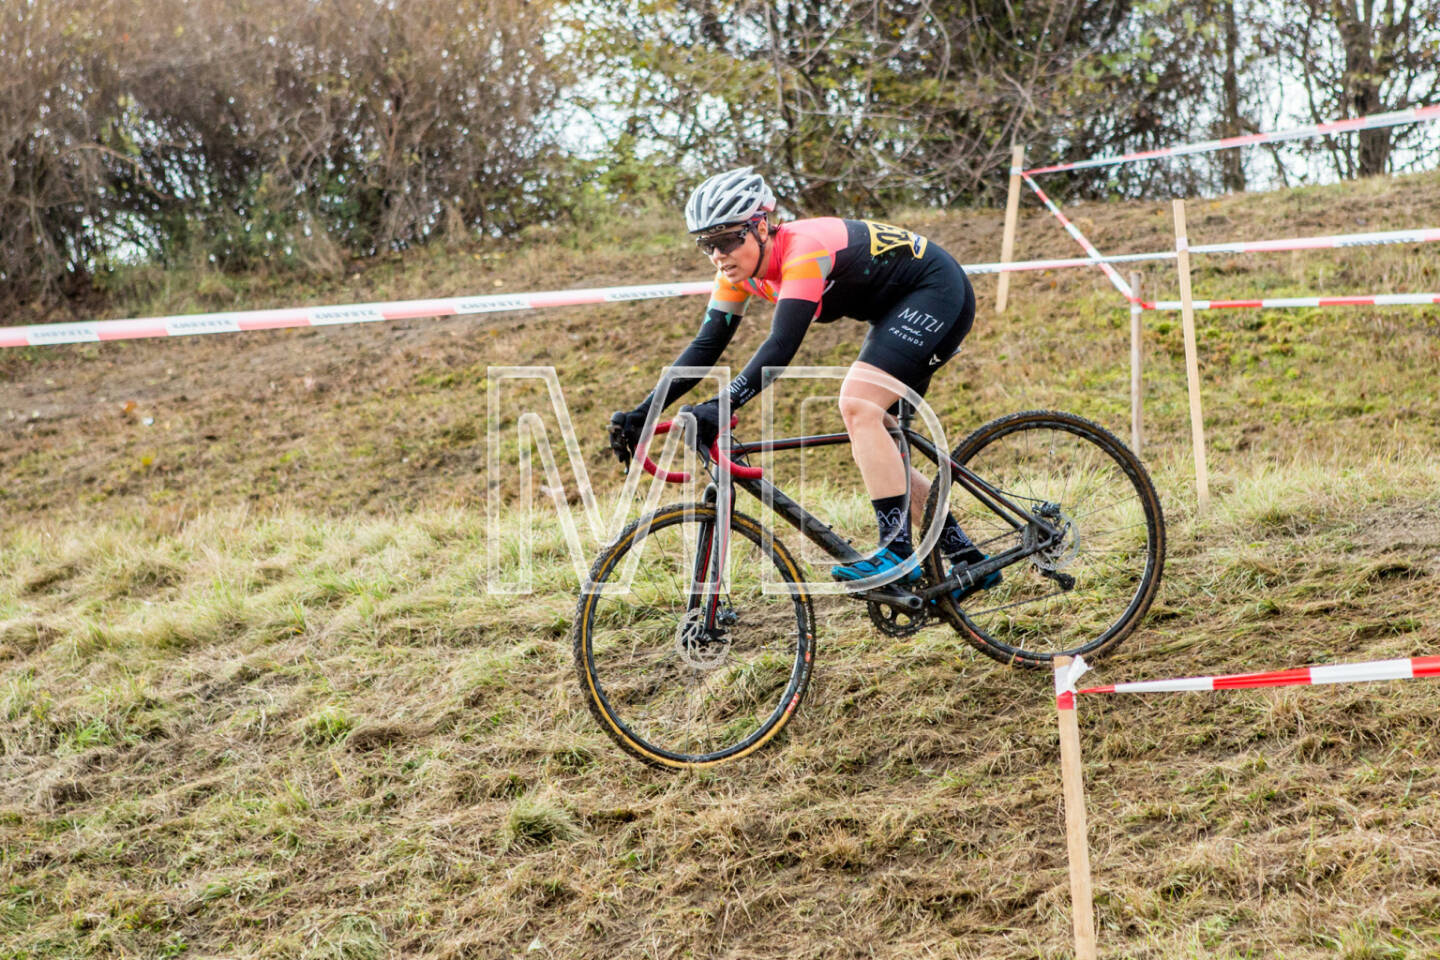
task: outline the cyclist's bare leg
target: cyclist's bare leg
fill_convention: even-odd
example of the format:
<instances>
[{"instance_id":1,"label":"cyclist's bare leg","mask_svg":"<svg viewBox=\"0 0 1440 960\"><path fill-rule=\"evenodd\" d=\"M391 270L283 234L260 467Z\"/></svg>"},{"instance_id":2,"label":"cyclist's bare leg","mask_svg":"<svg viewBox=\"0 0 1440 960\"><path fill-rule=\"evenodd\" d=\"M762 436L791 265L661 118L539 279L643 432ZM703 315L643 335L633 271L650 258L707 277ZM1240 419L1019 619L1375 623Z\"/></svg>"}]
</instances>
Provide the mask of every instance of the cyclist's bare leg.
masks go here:
<instances>
[{"instance_id":1,"label":"cyclist's bare leg","mask_svg":"<svg viewBox=\"0 0 1440 960\"><path fill-rule=\"evenodd\" d=\"M840 397L841 412L851 439L851 451L864 480L869 495L873 500L905 493L903 462L888 429L896 425L896 419L885 411L907 392L903 383L877 367L858 361L851 366L852 375L843 382ZM923 533L924 510L932 482L911 465L910 470L910 510L914 539L918 543Z\"/></svg>"},{"instance_id":2,"label":"cyclist's bare leg","mask_svg":"<svg viewBox=\"0 0 1440 960\"><path fill-rule=\"evenodd\" d=\"M902 495L906 490L906 480L903 460L886 427L886 410L907 391L903 383L873 365L856 361L841 386L839 402L840 411L851 440L850 448L871 500ZM914 512L914 496L912 491L912 516Z\"/></svg>"},{"instance_id":3,"label":"cyclist's bare leg","mask_svg":"<svg viewBox=\"0 0 1440 960\"><path fill-rule=\"evenodd\" d=\"M882 501L906 494L907 478L904 458L887 428L895 423L886 410L908 392L905 385L876 367L857 360L841 387L840 407L851 441L851 450L871 499L877 503L877 518L880 522L882 541L886 539L886 521L880 518ZM923 528L923 512L931 486L930 481L911 466L909 470L910 531L906 532L905 543L917 543L928 533ZM946 518L947 527L941 535L941 550L956 551L955 536L964 537L951 518ZM841 579L855 579L843 575L846 567L835 567L831 572ZM902 555L909 555L908 546ZM948 538L952 546L945 547Z\"/></svg>"},{"instance_id":4,"label":"cyclist's bare leg","mask_svg":"<svg viewBox=\"0 0 1440 960\"><path fill-rule=\"evenodd\" d=\"M929 496L931 485L931 481L912 466L910 472L910 511L912 519L912 528L914 532L917 544L923 532L922 527L924 508Z\"/></svg>"},{"instance_id":5,"label":"cyclist's bare leg","mask_svg":"<svg viewBox=\"0 0 1440 960\"><path fill-rule=\"evenodd\" d=\"M912 463L910 470L910 510L915 541L918 543L925 531L923 527L925 505L928 501L931 485L931 480L915 468ZM887 412L883 418L887 431L899 425L895 417Z\"/></svg>"}]
</instances>

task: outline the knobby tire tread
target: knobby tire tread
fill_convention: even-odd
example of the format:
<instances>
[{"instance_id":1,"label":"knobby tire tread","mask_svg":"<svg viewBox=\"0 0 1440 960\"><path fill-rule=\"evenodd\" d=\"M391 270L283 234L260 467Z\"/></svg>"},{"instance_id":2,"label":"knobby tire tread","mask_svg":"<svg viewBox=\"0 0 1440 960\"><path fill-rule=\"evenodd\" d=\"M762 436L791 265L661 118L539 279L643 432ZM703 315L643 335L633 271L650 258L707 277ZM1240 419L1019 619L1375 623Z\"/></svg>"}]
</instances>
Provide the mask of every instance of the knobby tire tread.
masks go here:
<instances>
[{"instance_id":1,"label":"knobby tire tread","mask_svg":"<svg viewBox=\"0 0 1440 960\"><path fill-rule=\"evenodd\" d=\"M1154 546L1154 564L1148 564L1142 588L1127 608L1125 618L1112 627L1101 643L1083 649L1084 656L1092 661L1112 653L1138 626L1148 611L1158 590L1166 555L1166 534L1163 513L1158 495L1145 467L1128 447L1104 427L1085 418L1061 411L1031 410L1001 416L977 428L954 448L950 457L962 465L991 442L1029 426L1056 428L1093 442L1107 453L1119 465L1143 498L1145 516L1153 522ZM1014 649L994 641L972 623L947 600L936 604L942 615L973 646L986 655L1006 665L1049 669L1054 657L1069 651L1039 652ZM944 572L941 555L937 549L926 561L932 576L943 579ZM937 484L926 507L927 520L934 512Z\"/></svg>"},{"instance_id":2,"label":"knobby tire tread","mask_svg":"<svg viewBox=\"0 0 1440 960\"><path fill-rule=\"evenodd\" d=\"M588 647L591 619L586 613L590 596L581 590L572 631L572 651L578 680L587 708L600 727L625 753L650 766L670 770L707 768L746 756L774 740L793 718L804 698L813 670L815 647L815 618L812 599L802 588L797 592L806 623L797 642L805 645L797 653L802 663L800 675L793 694L787 689L786 694L792 701L791 706L764 728L766 733L758 742L740 752L723 751L717 758L695 761L679 761L650 750L618 729L625 724L608 715L592 688L592 661ZM716 519L716 510L711 504L681 503L663 507L630 523L615 540L599 554L589 570L587 582L600 584L615 569L636 540L635 532L643 527L654 529L692 520ZM769 559L787 583L804 583L800 567L783 543L755 519L737 511L732 511L731 529L770 554Z\"/></svg>"}]
</instances>

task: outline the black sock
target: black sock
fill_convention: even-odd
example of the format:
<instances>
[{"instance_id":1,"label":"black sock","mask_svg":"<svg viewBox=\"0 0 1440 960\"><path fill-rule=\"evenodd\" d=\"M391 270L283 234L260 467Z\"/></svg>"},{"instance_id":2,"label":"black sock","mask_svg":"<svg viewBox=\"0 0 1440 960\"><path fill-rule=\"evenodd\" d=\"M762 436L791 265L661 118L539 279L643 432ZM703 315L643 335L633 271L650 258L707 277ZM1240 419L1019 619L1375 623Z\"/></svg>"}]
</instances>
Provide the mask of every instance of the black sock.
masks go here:
<instances>
[{"instance_id":1,"label":"black sock","mask_svg":"<svg viewBox=\"0 0 1440 960\"><path fill-rule=\"evenodd\" d=\"M985 558L983 554L964 532L952 515L947 515L938 544L941 551L950 562L974 563Z\"/></svg>"},{"instance_id":2,"label":"black sock","mask_svg":"<svg viewBox=\"0 0 1440 960\"><path fill-rule=\"evenodd\" d=\"M900 495L871 500L876 514L880 545L885 545L902 559L910 557L913 553L908 505L908 496Z\"/></svg>"}]
</instances>

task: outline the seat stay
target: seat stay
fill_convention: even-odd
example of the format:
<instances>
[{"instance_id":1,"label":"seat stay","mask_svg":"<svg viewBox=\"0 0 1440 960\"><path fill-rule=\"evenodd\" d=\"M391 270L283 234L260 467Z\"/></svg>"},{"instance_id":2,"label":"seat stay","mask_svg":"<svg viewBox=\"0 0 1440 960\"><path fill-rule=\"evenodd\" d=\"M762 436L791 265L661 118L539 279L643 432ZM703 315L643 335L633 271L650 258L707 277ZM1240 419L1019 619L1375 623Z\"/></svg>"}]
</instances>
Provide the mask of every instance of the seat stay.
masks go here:
<instances>
[{"instance_id":1,"label":"seat stay","mask_svg":"<svg viewBox=\"0 0 1440 960\"><path fill-rule=\"evenodd\" d=\"M952 485L958 484L989 510L1005 521L1017 532L1022 530L1029 524L1038 522L1045 533L1052 536L1059 532L1049 523L1016 505L1003 492L986 481L967 467L945 454L951 471ZM907 428L906 433L908 441L932 462L939 465L940 451L926 438Z\"/></svg>"}]
</instances>

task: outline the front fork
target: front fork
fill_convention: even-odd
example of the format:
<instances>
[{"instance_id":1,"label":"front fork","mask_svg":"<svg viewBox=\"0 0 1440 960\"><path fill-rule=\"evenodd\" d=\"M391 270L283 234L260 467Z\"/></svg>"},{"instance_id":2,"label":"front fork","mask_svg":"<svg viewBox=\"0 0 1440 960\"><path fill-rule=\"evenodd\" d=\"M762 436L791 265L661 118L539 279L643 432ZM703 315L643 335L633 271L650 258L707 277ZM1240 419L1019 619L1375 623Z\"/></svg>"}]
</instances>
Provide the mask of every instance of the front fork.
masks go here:
<instances>
[{"instance_id":1,"label":"front fork","mask_svg":"<svg viewBox=\"0 0 1440 960\"><path fill-rule=\"evenodd\" d=\"M722 499L716 484L711 482L704 492L704 503L716 509L716 520L712 523L702 523L697 545L687 610L704 610L703 622L706 635L713 636L718 628L726 625L716 620L723 615L720 600L724 587L725 564L731 528L731 517L734 507L732 486L731 495Z\"/></svg>"}]
</instances>

